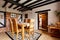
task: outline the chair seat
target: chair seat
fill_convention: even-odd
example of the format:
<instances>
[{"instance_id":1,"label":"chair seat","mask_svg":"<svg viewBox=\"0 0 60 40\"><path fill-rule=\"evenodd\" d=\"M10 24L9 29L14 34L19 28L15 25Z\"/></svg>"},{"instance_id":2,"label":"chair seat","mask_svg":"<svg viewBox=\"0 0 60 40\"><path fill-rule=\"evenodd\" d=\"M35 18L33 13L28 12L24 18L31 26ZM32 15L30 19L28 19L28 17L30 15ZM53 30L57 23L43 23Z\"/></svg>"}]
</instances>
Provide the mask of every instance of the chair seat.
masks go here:
<instances>
[{"instance_id":1,"label":"chair seat","mask_svg":"<svg viewBox=\"0 0 60 40\"><path fill-rule=\"evenodd\" d=\"M26 26L25 29L29 29L30 28Z\"/></svg>"}]
</instances>

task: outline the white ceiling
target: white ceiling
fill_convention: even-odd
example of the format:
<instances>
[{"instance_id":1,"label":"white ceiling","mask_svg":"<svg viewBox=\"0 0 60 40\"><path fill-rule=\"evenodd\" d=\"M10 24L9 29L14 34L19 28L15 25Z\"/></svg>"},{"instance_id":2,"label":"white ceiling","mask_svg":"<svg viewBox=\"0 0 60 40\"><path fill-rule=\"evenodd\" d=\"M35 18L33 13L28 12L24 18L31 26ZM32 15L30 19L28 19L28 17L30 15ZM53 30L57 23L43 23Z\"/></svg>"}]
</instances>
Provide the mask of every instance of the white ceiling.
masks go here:
<instances>
[{"instance_id":1,"label":"white ceiling","mask_svg":"<svg viewBox=\"0 0 60 40\"><path fill-rule=\"evenodd\" d=\"M31 5L30 6L29 4L34 2L38 0L33 0L25 4L24 5L24 6L29 5L29 6L28 7L32 6L41 2L45 1L47 0L42 0L38 2ZM1 0L0 1L0 6L2 9L3 4L4 6L5 1ZM26 1L28 0L20 0L19 3L21 4L25 2ZM13 11L13 8L17 6L18 5L14 5L10 8L7 9L12 9ZM5 6L8 7L12 4L10 3L9 3ZM16 12L18 8L21 8L19 7L16 9L15 8ZM40 5L44 4L43 2L42 4L38 4ZM37 5L33 7L39 6ZM53 0L52 0L50 1L55 1ZM13 0L15 1L17 0Z\"/></svg>"}]
</instances>

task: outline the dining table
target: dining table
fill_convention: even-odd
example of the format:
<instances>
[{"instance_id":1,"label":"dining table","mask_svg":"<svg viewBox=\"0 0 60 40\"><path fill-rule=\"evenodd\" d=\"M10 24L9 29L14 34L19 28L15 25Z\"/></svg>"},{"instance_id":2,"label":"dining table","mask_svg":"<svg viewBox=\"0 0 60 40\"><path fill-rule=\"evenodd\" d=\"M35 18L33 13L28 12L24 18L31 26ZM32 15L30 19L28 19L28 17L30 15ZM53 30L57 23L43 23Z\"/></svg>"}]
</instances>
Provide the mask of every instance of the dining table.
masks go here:
<instances>
[{"instance_id":1,"label":"dining table","mask_svg":"<svg viewBox=\"0 0 60 40\"><path fill-rule=\"evenodd\" d=\"M25 28L27 24L25 23L21 23L17 24L20 25L18 26L22 28L22 40L24 40L24 31L25 33L24 28Z\"/></svg>"}]
</instances>

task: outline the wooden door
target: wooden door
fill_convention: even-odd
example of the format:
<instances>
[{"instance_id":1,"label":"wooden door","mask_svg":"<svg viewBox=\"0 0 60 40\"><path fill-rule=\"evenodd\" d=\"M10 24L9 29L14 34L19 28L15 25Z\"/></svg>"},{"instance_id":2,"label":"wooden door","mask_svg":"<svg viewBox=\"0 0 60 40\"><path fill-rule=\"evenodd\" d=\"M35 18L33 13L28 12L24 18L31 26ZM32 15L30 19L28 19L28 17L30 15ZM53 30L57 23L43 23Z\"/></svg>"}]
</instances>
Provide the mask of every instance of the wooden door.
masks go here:
<instances>
[{"instance_id":1,"label":"wooden door","mask_svg":"<svg viewBox=\"0 0 60 40\"><path fill-rule=\"evenodd\" d=\"M47 29L48 21L48 14L49 13L46 12L38 14L38 29L42 28L43 29Z\"/></svg>"}]
</instances>

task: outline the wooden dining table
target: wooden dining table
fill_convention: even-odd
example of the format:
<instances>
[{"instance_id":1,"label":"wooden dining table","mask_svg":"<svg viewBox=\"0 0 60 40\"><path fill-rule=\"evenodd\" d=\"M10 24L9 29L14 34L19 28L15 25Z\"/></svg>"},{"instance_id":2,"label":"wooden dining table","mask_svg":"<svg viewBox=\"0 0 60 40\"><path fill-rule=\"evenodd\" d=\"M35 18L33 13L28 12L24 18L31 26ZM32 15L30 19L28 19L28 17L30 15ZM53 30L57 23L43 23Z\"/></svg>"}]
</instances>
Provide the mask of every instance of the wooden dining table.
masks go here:
<instances>
[{"instance_id":1,"label":"wooden dining table","mask_svg":"<svg viewBox=\"0 0 60 40\"><path fill-rule=\"evenodd\" d=\"M26 24L24 23L20 23L17 25L20 25L18 26L22 28L22 40L24 40L24 34L25 30L24 32L24 27L26 27Z\"/></svg>"}]
</instances>

